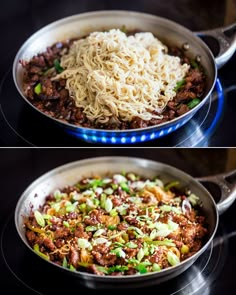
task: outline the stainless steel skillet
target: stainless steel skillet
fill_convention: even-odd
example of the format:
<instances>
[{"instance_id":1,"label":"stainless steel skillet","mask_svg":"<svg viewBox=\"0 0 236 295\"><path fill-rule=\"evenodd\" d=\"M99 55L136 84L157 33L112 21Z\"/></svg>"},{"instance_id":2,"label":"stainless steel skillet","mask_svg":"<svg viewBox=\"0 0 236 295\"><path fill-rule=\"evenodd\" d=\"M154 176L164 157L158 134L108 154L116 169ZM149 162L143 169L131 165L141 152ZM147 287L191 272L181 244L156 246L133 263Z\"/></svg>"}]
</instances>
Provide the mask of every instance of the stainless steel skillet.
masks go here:
<instances>
[{"instance_id":1,"label":"stainless steel skillet","mask_svg":"<svg viewBox=\"0 0 236 295\"><path fill-rule=\"evenodd\" d=\"M219 215L227 209L234 201L236 197L236 171L233 171L227 175L218 175L204 178L202 181L214 182L220 187L222 195L220 202L216 205L215 201L211 195L200 182L184 172L166 164L145 159L128 157L117 157L103 157L91 158L70 163L56 168L43 175L34 181L24 192L19 199L15 211L15 223L17 231L21 239L29 250L37 256L28 243L25 236L24 217L28 215L33 208L35 210L45 202L45 196L51 193L58 188L76 183L80 178L93 175L95 173L100 175L104 175L108 172L115 173L122 171L131 171L147 177L153 177L159 174L163 181L179 180L183 187L187 187L193 192L200 197L203 208L203 214L207 217L207 221L209 225L209 234L203 247L194 255L176 266L164 269L159 272L140 275L120 276L100 276L92 274L80 272L73 272L69 270L45 260L45 268L49 262L55 268L55 272L59 270L70 276L74 276L84 285L91 288L134 288L158 284L177 276L190 267L195 261L209 246L214 236L218 226L219 219Z\"/></svg>"},{"instance_id":2,"label":"stainless steel skillet","mask_svg":"<svg viewBox=\"0 0 236 295\"><path fill-rule=\"evenodd\" d=\"M13 76L16 87L23 98L29 105L44 116L49 118L48 123L56 123L66 131L78 138L88 142L107 144L126 144L149 141L166 135L175 131L189 121L195 113L199 111L208 100L216 82L217 74L217 68L221 67L228 61L235 51L236 47L236 23L226 28L220 28L210 31L199 33L198 35L209 35L217 39L219 43L219 54L215 59L211 51L205 43L197 36L197 34L174 22L164 18L148 14L138 12L109 10L107 11L99 11L84 13L67 17L52 23L39 30L28 39L19 50L15 58L13 66ZM43 51L49 46L56 42L85 35L91 32L101 30L113 28L121 28L124 24L128 30L135 30L148 31L153 33L166 44L181 47L185 44L189 44L189 49L187 54L191 59L200 58L207 75L207 82L205 94L200 104L181 116L167 122L145 128L122 130L105 130L82 127L67 123L51 117L42 112L32 105L23 93L23 69L19 61L26 60Z\"/></svg>"}]
</instances>

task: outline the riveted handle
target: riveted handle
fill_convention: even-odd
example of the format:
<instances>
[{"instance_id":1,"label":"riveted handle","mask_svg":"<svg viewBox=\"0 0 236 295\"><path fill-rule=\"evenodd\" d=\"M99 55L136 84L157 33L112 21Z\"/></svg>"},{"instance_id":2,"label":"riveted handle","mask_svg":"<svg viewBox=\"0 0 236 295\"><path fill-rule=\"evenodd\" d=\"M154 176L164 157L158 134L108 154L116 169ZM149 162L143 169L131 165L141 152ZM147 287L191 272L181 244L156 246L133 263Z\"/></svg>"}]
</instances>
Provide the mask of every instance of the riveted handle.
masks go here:
<instances>
[{"instance_id":1,"label":"riveted handle","mask_svg":"<svg viewBox=\"0 0 236 295\"><path fill-rule=\"evenodd\" d=\"M200 37L210 36L217 40L219 45L219 52L217 56L216 55L215 60L217 67L217 68L221 68L232 56L234 53L236 49L236 23L234 23L230 25L230 26L218 28L211 30L196 32L196 34Z\"/></svg>"},{"instance_id":2,"label":"riveted handle","mask_svg":"<svg viewBox=\"0 0 236 295\"><path fill-rule=\"evenodd\" d=\"M221 197L218 203L217 202L217 206L219 213L220 214L221 214L229 208L235 200L236 196L236 170L234 170L226 174L221 174L210 176L203 177L196 179L199 181L203 183L204 185L204 182L213 183L217 185L220 189L221 193Z\"/></svg>"}]
</instances>

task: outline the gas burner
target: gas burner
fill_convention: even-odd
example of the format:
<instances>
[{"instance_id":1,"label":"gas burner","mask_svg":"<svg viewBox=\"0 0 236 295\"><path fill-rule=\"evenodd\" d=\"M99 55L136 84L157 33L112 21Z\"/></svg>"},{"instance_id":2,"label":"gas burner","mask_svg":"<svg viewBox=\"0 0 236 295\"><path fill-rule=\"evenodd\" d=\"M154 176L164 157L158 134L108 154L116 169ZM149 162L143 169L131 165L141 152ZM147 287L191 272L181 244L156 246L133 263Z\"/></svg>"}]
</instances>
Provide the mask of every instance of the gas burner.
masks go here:
<instances>
[{"instance_id":1,"label":"gas burner","mask_svg":"<svg viewBox=\"0 0 236 295\"><path fill-rule=\"evenodd\" d=\"M31 290L33 294L59 294L72 293L76 290L84 291L87 294L98 294L99 290L88 289L81 285L75 276L69 276L62 272L52 265L47 263L33 254L23 244L18 235L15 229L13 213L4 226L1 236L1 254L10 272L26 289ZM170 294L184 295L197 294L205 295L210 294L209 289L211 284L217 277L223 268L228 251L228 239L224 237L225 232L222 226L219 226L217 233L213 241L208 248L197 260L191 267L177 277L166 282L148 287L138 289L145 291L158 293L163 295ZM55 277L57 282L61 284L55 284ZM103 294L108 292L101 290ZM17 245L17 252L15 250Z\"/></svg>"},{"instance_id":2,"label":"gas burner","mask_svg":"<svg viewBox=\"0 0 236 295\"><path fill-rule=\"evenodd\" d=\"M6 146L100 146L109 145L107 141L103 143L96 142L92 144L78 139L76 133L70 134L60 126L49 119L43 116L32 108L21 98L16 89L13 81L10 69L2 80L0 91L0 120L2 119L3 123L1 128L3 129L2 133ZM166 135L162 133L158 139L159 135L154 133L150 135L154 139L146 142L132 143L133 138L127 138L125 146L153 146L174 147L209 146L209 139L217 128L220 120L223 114L224 101L224 94L220 80L221 79L217 79L215 88L208 102L197 113L190 121L180 128L172 133ZM114 143L110 146L122 146Z\"/></svg>"}]
</instances>

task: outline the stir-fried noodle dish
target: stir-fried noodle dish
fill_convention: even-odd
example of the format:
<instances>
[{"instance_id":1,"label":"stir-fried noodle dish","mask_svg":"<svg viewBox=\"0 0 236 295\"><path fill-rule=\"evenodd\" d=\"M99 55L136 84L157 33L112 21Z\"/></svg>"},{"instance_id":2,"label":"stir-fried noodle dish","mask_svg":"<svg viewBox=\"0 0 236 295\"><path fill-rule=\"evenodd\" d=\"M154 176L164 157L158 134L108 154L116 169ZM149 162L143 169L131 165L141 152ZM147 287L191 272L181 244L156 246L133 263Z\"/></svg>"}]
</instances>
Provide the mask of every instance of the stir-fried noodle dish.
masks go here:
<instances>
[{"instance_id":1,"label":"stir-fried noodle dish","mask_svg":"<svg viewBox=\"0 0 236 295\"><path fill-rule=\"evenodd\" d=\"M186 51L182 48L168 47L158 39L150 32L129 33L119 29L112 29L108 31L94 32L80 39L73 39L57 43L47 48L46 52L40 53L29 60L21 60L20 62L25 69L23 81L24 94L31 103L42 112L61 121L88 128L107 129L113 130L142 128L159 124L171 120L184 114L200 103L204 95L206 81L204 71L199 61L192 60L186 56Z\"/></svg>"},{"instance_id":2,"label":"stir-fried noodle dish","mask_svg":"<svg viewBox=\"0 0 236 295\"><path fill-rule=\"evenodd\" d=\"M39 208L32 208L29 216L25 216L24 224L28 243L39 256L72 271L80 271L104 276L108 275L117 276L135 275L156 272L177 265L200 250L208 233L206 220L201 211L201 203L199 197L186 188L181 188L181 183L175 180L164 184L160 177L146 178L134 173L129 172L118 174L108 174L104 176L94 176L82 179L73 186L67 186L56 190L49 195L45 197L45 203Z\"/></svg>"}]
</instances>

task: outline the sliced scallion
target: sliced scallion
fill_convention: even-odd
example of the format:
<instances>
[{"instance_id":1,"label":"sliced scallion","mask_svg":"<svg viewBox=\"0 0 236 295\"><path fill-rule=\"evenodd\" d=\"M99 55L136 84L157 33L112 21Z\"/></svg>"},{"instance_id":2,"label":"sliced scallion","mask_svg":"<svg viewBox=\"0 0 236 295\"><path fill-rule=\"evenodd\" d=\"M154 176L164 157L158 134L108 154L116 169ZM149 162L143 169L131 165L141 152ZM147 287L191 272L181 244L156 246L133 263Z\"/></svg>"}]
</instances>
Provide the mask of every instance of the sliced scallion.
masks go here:
<instances>
[{"instance_id":1,"label":"sliced scallion","mask_svg":"<svg viewBox=\"0 0 236 295\"><path fill-rule=\"evenodd\" d=\"M38 96L42 91L42 85L43 84L39 83L34 87L34 91Z\"/></svg>"},{"instance_id":2,"label":"sliced scallion","mask_svg":"<svg viewBox=\"0 0 236 295\"><path fill-rule=\"evenodd\" d=\"M34 216L38 224L42 227L46 226L45 225L45 221L42 214L37 210L34 212Z\"/></svg>"},{"instance_id":3,"label":"sliced scallion","mask_svg":"<svg viewBox=\"0 0 236 295\"><path fill-rule=\"evenodd\" d=\"M167 259L170 265L174 266L180 263L179 257L177 255L170 251L168 251L167 255Z\"/></svg>"}]
</instances>

